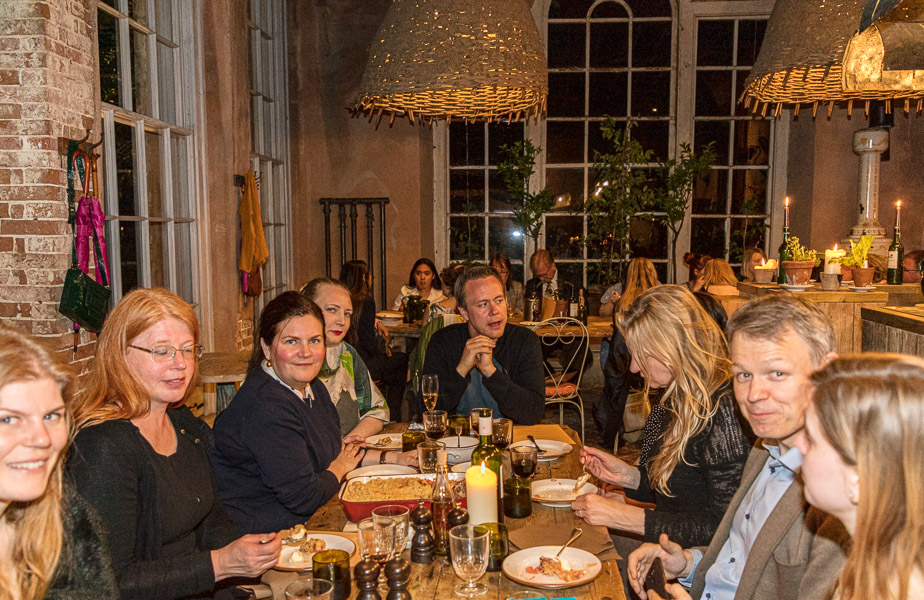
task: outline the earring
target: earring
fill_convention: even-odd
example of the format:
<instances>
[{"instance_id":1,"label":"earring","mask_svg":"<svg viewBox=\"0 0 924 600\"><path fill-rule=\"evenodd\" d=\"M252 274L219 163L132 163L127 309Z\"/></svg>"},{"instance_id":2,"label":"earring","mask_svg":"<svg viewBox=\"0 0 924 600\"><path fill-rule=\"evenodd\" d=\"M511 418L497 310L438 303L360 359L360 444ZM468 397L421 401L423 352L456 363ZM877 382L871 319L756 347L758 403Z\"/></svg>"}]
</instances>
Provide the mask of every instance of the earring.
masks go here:
<instances>
[{"instance_id":1,"label":"earring","mask_svg":"<svg viewBox=\"0 0 924 600\"><path fill-rule=\"evenodd\" d=\"M267 365L268 367L272 367L272 363L271 360L267 359Z\"/></svg>"}]
</instances>

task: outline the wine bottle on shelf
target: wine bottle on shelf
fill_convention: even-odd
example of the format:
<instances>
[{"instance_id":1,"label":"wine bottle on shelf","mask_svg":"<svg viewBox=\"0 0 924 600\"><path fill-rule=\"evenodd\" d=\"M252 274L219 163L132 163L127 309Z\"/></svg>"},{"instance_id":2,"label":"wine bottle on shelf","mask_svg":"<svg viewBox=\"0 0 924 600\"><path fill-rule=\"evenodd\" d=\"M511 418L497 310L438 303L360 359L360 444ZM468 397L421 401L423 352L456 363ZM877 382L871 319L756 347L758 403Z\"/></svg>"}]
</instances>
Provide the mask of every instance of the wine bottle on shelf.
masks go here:
<instances>
[{"instance_id":1,"label":"wine bottle on shelf","mask_svg":"<svg viewBox=\"0 0 924 600\"><path fill-rule=\"evenodd\" d=\"M584 291L582 288L579 292L578 306L577 313L577 317L585 326L588 322L588 313L586 301L584 295Z\"/></svg>"},{"instance_id":2,"label":"wine bottle on shelf","mask_svg":"<svg viewBox=\"0 0 924 600\"><path fill-rule=\"evenodd\" d=\"M448 472L445 464L440 464L437 469L437 475L431 499L431 509L433 516L434 548L437 555L447 556L449 551L449 515L454 506L455 500L451 487L448 481Z\"/></svg>"},{"instance_id":3,"label":"wine bottle on shelf","mask_svg":"<svg viewBox=\"0 0 924 600\"><path fill-rule=\"evenodd\" d=\"M491 409L481 408L479 414L478 426L479 444L472 452L471 459L472 465L476 466L484 463L486 467L494 472L497 477L497 507L498 521L503 523L503 483L504 479L503 464L503 453L493 444L493 413Z\"/></svg>"},{"instance_id":4,"label":"wine bottle on shelf","mask_svg":"<svg viewBox=\"0 0 924 600\"><path fill-rule=\"evenodd\" d=\"M899 201L895 227L892 242L888 249L887 280L887 284L892 285L901 285L903 282L903 246L900 240L900 201Z\"/></svg>"}]
</instances>

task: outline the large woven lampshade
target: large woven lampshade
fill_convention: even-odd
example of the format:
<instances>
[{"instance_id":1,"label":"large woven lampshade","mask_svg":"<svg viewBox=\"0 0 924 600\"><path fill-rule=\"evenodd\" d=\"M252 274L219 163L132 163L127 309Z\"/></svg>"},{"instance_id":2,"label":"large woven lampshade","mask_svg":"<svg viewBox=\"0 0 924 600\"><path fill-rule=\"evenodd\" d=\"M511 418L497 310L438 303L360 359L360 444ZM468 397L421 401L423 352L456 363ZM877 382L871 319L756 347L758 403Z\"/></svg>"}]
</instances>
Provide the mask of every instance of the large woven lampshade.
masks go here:
<instances>
[{"instance_id":1,"label":"large woven lampshade","mask_svg":"<svg viewBox=\"0 0 924 600\"><path fill-rule=\"evenodd\" d=\"M924 0L905 0L865 31L858 33L862 16L869 0L777 0L770 18L759 56L747 81L742 100L756 112L766 113L768 106L775 106L776 114L785 105L811 104L816 110L819 103L829 103L829 113L835 102L848 101L851 107L853 101L885 100L889 111L894 101L904 101L905 110L913 109L920 113L924 96L924 64L916 64L924 54L924 30L918 22ZM916 57L905 61L899 57Z\"/></svg>"},{"instance_id":2,"label":"large woven lampshade","mask_svg":"<svg viewBox=\"0 0 924 600\"><path fill-rule=\"evenodd\" d=\"M548 89L546 60L535 23L524 0L393 0L371 48L369 60L362 79L359 100L354 108L361 111L406 114L410 119L515 120L544 112Z\"/></svg>"}]
</instances>

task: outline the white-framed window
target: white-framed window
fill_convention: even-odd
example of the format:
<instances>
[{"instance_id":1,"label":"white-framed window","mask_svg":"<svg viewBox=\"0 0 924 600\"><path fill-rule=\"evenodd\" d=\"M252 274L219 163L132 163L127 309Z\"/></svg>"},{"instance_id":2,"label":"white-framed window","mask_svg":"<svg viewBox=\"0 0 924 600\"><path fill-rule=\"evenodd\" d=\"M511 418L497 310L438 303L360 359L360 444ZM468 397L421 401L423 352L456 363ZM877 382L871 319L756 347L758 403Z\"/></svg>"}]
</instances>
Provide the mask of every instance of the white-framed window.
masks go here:
<instances>
[{"instance_id":1,"label":"white-framed window","mask_svg":"<svg viewBox=\"0 0 924 600\"><path fill-rule=\"evenodd\" d=\"M536 185L548 187L556 196L565 196L577 210L547 213L540 245L552 251L561 270L586 284L595 283L598 257L592 248L582 247L578 240L587 233L587 218L579 209L595 185L594 150L608 151L598 127L605 115L638 122L631 135L662 160L674 157L683 142L697 149L709 141L719 141L716 130L728 133L720 139L724 146L707 180L698 185L673 258L667 255L667 231L644 215L633 222L631 254L651 258L665 282L670 259L678 262L691 249L727 258L738 265L743 246L757 244L769 249L779 242L779 223L772 199L785 191L785 160L773 160L787 150L788 124L747 114L735 105L760 44L764 24L772 9L773 0L748 0L697 2L690 0L536 0L532 11L547 49L550 90L546 117L524 124L524 135L544 150L537 160ZM451 127L435 128L434 142L437 146L434 183L437 214L447 215L450 221L465 216L452 200L457 194L458 166L448 159L463 132L470 136L473 124L461 132ZM436 257L455 259L445 220L435 219ZM715 91L714 79L728 80L726 112L709 111L704 97ZM493 189L491 178L485 174L485 196Z\"/></svg>"},{"instance_id":2,"label":"white-framed window","mask_svg":"<svg viewBox=\"0 0 924 600\"><path fill-rule=\"evenodd\" d=\"M293 287L292 278L291 210L288 168L290 159L289 148L286 37L286 12L284 0L250 0L248 18L250 35L251 79L251 154L252 168L258 177L263 226L270 257L262 270L263 292L256 305L257 311L278 294Z\"/></svg>"},{"instance_id":3,"label":"white-framed window","mask_svg":"<svg viewBox=\"0 0 924 600\"><path fill-rule=\"evenodd\" d=\"M198 16L194 3L177 0L103 0L97 6L100 88L102 120L102 185L114 301L136 287L166 287L200 310L200 267L198 190L199 170L196 147L195 65L198 54L195 26Z\"/></svg>"}]
</instances>

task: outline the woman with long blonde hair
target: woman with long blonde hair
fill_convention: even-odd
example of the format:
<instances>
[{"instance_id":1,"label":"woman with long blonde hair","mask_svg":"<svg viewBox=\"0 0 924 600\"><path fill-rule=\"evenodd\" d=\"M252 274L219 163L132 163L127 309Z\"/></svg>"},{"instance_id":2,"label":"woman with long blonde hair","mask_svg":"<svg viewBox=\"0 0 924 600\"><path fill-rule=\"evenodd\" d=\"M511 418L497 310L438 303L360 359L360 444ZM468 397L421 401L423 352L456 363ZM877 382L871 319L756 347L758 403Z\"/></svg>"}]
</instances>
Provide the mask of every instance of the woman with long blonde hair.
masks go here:
<instances>
[{"instance_id":1,"label":"woman with long blonde hair","mask_svg":"<svg viewBox=\"0 0 924 600\"><path fill-rule=\"evenodd\" d=\"M607 290L601 300L599 315L605 317L611 316L616 312L622 312L628 309L638 296L651 287L659 285L658 275L652 262L646 258L638 257L632 259L628 265L625 284L622 294L616 293L616 285Z\"/></svg>"},{"instance_id":2,"label":"woman with long blonde hair","mask_svg":"<svg viewBox=\"0 0 924 600\"><path fill-rule=\"evenodd\" d=\"M738 281L733 270L729 264L725 259L715 258L708 262L694 285L693 292L704 291L716 295L738 295L737 285Z\"/></svg>"},{"instance_id":3,"label":"woman with long blonde hair","mask_svg":"<svg viewBox=\"0 0 924 600\"><path fill-rule=\"evenodd\" d=\"M274 532L240 537L221 503L207 453L212 431L184 406L197 377L200 354L198 321L192 306L165 289L137 289L124 296L111 311L100 334L87 388L75 404L75 420L80 428L66 466L79 491L99 513L109 537L115 574L122 598L161 600L189 598L223 598L235 595L231 577L257 577L277 563L281 544Z\"/></svg>"},{"instance_id":4,"label":"woman with long blonde hair","mask_svg":"<svg viewBox=\"0 0 924 600\"><path fill-rule=\"evenodd\" d=\"M639 501L656 503L656 509L645 509L603 496L581 496L573 505L578 515L594 525L601 524L618 531L639 536L646 541L657 541L661 533L686 540L689 545L708 545L737 487L750 446L732 391L730 367L724 335L686 286L663 285L648 290L636 299L628 311L619 315L617 323L632 355L631 370L644 376L646 388L663 388L662 403L653 407L645 427L639 467L632 466L603 451L587 447L582 450L582 461L593 474L605 482L624 487L626 496Z\"/></svg>"},{"instance_id":5,"label":"woman with long blonde hair","mask_svg":"<svg viewBox=\"0 0 924 600\"><path fill-rule=\"evenodd\" d=\"M812 504L841 520L853 538L852 548L834 591L834 597L840 600L863 600L867 599L906 600L924 598L924 412L924 360L910 356L890 354L862 354L836 359L812 376L815 387L814 397L806 415L806 428L796 443L804 455L802 468L806 499Z\"/></svg>"},{"instance_id":6,"label":"woman with long blonde hair","mask_svg":"<svg viewBox=\"0 0 924 600\"><path fill-rule=\"evenodd\" d=\"M0 456L4 464L0 472L0 598L35 600L43 598L118 598L105 543L101 542L100 524L87 505L62 482L63 461L71 430L69 406L75 387L73 372L58 361L50 351L26 335L0 325Z\"/></svg>"}]
</instances>

